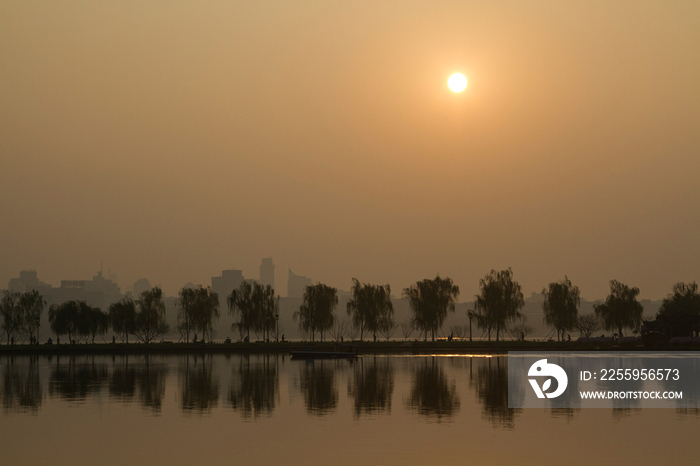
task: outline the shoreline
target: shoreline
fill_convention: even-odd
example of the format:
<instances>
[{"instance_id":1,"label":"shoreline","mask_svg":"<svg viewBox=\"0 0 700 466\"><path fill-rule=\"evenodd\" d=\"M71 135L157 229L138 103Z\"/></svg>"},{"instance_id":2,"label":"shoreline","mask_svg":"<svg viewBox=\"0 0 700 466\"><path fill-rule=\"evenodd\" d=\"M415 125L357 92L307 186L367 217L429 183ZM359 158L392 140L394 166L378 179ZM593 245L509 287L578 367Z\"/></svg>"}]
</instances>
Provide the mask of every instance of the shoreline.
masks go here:
<instances>
[{"instance_id":1,"label":"shoreline","mask_svg":"<svg viewBox=\"0 0 700 466\"><path fill-rule=\"evenodd\" d=\"M113 343L42 345L0 345L0 355L11 355L103 354L227 354L286 353L308 349L320 351L332 351L337 344L355 347L358 355L370 354L502 354L511 351L599 351L603 352L688 351L699 351L699 347L685 346L646 348L641 345L597 344L583 344L575 342L534 342L530 341L480 342L413 341L359 342L339 343L327 342L213 343L202 344L165 342L161 343Z\"/></svg>"}]
</instances>

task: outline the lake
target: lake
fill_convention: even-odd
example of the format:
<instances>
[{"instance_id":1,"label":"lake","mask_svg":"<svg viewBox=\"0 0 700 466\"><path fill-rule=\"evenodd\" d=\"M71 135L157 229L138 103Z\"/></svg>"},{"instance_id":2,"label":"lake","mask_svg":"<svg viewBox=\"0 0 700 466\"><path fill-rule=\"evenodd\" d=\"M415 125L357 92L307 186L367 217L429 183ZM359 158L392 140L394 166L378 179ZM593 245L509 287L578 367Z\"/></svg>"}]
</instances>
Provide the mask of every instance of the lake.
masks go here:
<instances>
[{"instance_id":1,"label":"lake","mask_svg":"<svg viewBox=\"0 0 700 466\"><path fill-rule=\"evenodd\" d=\"M326 464L342 465L485 464L696 464L699 412L673 409L646 409L512 410L507 408L507 358L503 356L362 356L353 361L298 361L282 355L171 355L167 356L32 356L0 357L0 464L141 465L165 464L178 465L293 465Z\"/></svg>"}]
</instances>

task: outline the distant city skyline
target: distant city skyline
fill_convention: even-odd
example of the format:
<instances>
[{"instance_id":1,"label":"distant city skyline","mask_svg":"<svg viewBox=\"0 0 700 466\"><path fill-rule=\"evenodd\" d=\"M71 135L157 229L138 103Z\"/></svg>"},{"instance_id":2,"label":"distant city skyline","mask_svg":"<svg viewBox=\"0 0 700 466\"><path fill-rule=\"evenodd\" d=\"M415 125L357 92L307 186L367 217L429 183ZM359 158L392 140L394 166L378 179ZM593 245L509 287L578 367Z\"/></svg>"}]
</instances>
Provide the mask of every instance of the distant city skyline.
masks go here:
<instances>
[{"instance_id":1,"label":"distant city skyline","mask_svg":"<svg viewBox=\"0 0 700 466\"><path fill-rule=\"evenodd\" d=\"M325 282L294 273L290 267L286 274L286 280L262 281L260 276L254 277L247 277L241 269L223 269L218 276L211 276L209 281L199 282L191 280L179 286L172 287L166 287L159 283L151 282L147 277L142 277L129 284L120 283L116 281L116 274L110 270L111 278L103 277L103 271L98 269L92 280L80 279L61 279L58 286L44 281L37 270L31 269L21 270L16 277L12 277L8 282L7 289L17 291L24 291L26 284L32 284L26 288L40 290L50 288L82 288L87 284L89 289L97 289L101 286L107 286L113 290L118 290L123 296L128 294L136 296L142 292L154 286L161 286L167 296L176 296L183 287L200 285L210 287L220 295L227 296L232 288L237 288L242 281L255 281L264 285L270 284L279 296L285 297L302 298L304 286ZM265 269L274 273L275 265L272 258L263 258L259 267L261 271ZM660 301L671 292L672 283L667 292L661 296L653 297L641 296L644 301ZM535 290L524 290L525 296L532 297L536 295L541 295L542 287L547 287L548 283ZM352 279L357 277L349 277L346 287L340 286L335 286L340 292L349 293L352 285ZM411 284L407 284L402 287L392 287L392 296L400 299L403 289ZM592 302L605 299L606 293L600 296L592 296L582 293L582 297ZM465 296L462 291L460 302L469 302L473 300L473 295ZM92 285L93 281L101 285ZM696 280L685 280L689 283ZM223 302L222 308L226 306ZM279 285L284 282L284 286Z\"/></svg>"}]
</instances>

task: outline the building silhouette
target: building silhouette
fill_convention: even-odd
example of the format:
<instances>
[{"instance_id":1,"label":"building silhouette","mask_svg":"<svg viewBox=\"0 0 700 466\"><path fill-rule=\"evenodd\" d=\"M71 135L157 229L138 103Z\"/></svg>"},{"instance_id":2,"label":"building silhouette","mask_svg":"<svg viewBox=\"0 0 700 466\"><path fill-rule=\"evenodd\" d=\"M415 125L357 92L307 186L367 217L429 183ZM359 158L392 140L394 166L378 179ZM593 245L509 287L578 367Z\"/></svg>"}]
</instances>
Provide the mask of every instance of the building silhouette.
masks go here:
<instances>
[{"instance_id":1,"label":"building silhouette","mask_svg":"<svg viewBox=\"0 0 700 466\"><path fill-rule=\"evenodd\" d=\"M138 298L143 292L151 289L152 287L148 279L142 278L133 283L133 293L134 297Z\"/></svg>"},{"instance_id":2,"label":"building silhouette","mask_svg":"<svg viewBox=\"0 0 700 466\"><path fill-rule=\"evenodd\" d=\"M19 278L12 278L8 284L8 290L14 292L22 292L34 290L38 291L43 294L52 288L52 286L39 280L37 272L34 270L25 270L20 272Z\"/></svg>"},{"instance_id":3,"label":"building silhouette","mask_svg":"<svg viewBox=\"0 0 700 466\"><path fill-rule=\"evenodd\" d=\"M59 304L71 300L81 300L92 306L106 310L110 305L123 297L119 286L112 280L104 277L101 269L91 280L62 280L60 287L55 287L39 280L37 272L32 270L20 271L20 277L9 280L8 287L10 291L22 292L36 290L40 293L49 306L53 304Z\"/></svg>"},{"instance_id":4,"label":"building silhouette","mask_svg":"<svg viewBox=\"0 0 700 466\"><path fill-rule=\"evenodd\" d=\"M273 262L272 258L263 258L260 267L260 275L259 283L266 287L268 285L274 288L275 276L275 266Z\"/></svg>"},{"instance_id":5,"label":"building silhouette","mask_svg":"<svg viewBox=\"0 0 700 466\"><path fill-rule=\"evenodd\" d=\"M312 285L312 280L308 277L294 274L290 268L289 270L287 296L291 298L299 298L303 297L305 291L305 287Z\"/></svg>"},{"instance_id":6,"label":"building silhouette","mask_svg":"<svg viewBox=\"0 0 700 466\"><path fill-rule=\"evenodd\" d=\"M242 272L242 270L223 270L221 276L211 278L211 287L212 291L218 294L220 303L225 303L227 298L233 290L239 288L244 279Z\"/></svg>"}]
</instances>

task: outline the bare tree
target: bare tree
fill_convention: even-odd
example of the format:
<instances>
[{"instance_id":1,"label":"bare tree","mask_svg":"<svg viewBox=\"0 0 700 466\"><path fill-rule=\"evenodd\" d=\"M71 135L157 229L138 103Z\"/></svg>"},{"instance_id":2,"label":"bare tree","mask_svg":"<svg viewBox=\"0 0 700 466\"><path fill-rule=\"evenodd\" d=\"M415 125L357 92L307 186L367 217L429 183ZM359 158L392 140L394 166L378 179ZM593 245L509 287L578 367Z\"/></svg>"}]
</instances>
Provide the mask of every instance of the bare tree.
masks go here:
<instances>
[{"instance_id":1,"label":"bare tree","mask_svg":"<svg viewBox=\"0 0 700 466\"><path fill-rule=\"evenodd\" d=\"M598 317L594 314L588 314L579 316L577 326L581 337L587 338L602 328L602 323Z\"/></svg>"},{"instance_id":2,"label":"bare tree","mask_svg":"<svg viewBox=\"0 0 700 466\"><path fill-rule=\"evenodd\" d=\"M466 338L469 333L469 327L467 326L461 325L457 325L452 327L451 327L450 331L453 336L461 340L466 339Z\"/></svg>"},{"instance_id":3,"label":"bare tree","mask_svg":"<svg viewBox=\"0 0 700 466\"><path fill-rule=\"evenodd\" d=\"M524 341L527 336L534 333L535 329L532 327L524 323L519 323L510 327L508 330L509 335L515 340Z\"/></svg>"},{"instance_id":4,"label":"bare tree","mask_svg":"<svg viewBox=\"0 0 700 466\"><path fill-rule=\"evenodd\" d=\"M386 340L387 341L391 338L398 328L399 324L392 321L392 322L388 323L380 328L380 333Z\"/></svg>"},{"instance_id":5,"label":"bare tree","mask_svg":"<svg viewBox=\"0 0 700 466\"><path fill-rule=\"evenodd\" d=\"M354 341L358 336L361 330L357 327L352 325L348 325L346 329L346 333L348 337L349 340Z\"/></svg>"},{"instance_id":6,"label":"bare tree","mask_svg":"<svg viewBox=\"0 0 700 466\"><path fill-rule=\"evenodd\" d=\"M343 320L336 318L333 326L329 329L329 333L332 339L336 341L340 341L345 335L348 324L347 320L343 319Z\"/></svg>"},{"instance_id":7,"label":"bare tree","mask_svg":"<svg viewBox=\"0 0 700 466\"><path fill-rule=\"evenodd\" d=\"M410 337L414 330L415 329L412 320L408 320L400 323L401 332L405 340L406 340Z\"/></svg>"}]
</instances>

